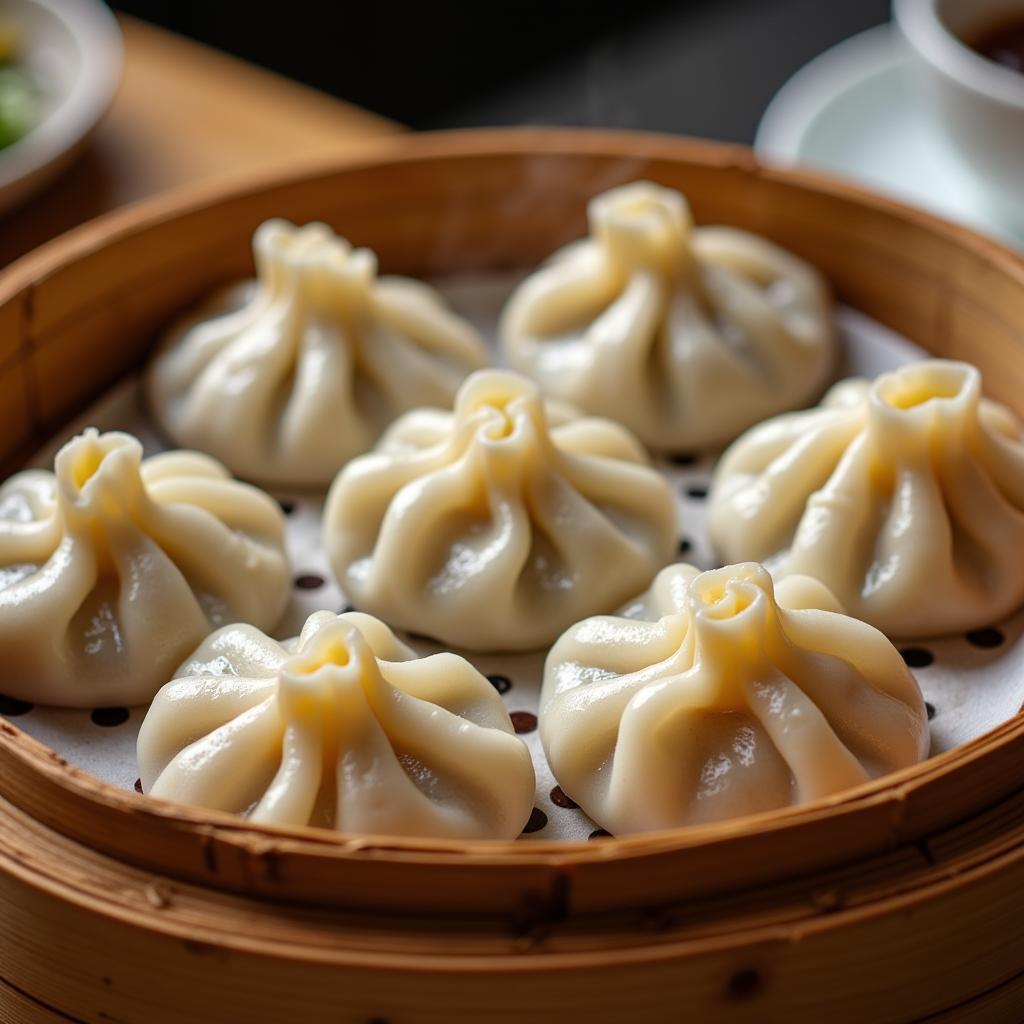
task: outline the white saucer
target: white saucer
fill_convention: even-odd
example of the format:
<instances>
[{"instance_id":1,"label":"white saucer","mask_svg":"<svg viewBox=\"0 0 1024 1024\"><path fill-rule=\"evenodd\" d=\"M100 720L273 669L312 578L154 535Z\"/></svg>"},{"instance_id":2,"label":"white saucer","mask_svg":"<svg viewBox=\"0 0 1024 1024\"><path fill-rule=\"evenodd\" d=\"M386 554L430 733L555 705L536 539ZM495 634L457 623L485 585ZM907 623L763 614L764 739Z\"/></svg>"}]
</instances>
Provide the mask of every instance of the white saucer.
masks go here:
<instances>
[{"instance_id":1,"label":"white saucer","mask_svg":"<svg viewBox=\"0 0 1024 1024\"><path fill-rule=\"evenodd\" d=\"M979 203L975 184L951 154L922 103L909 65L910 57L892 25L886 24L863 32L826 51L794 75L773 98L760 121L755 144L756 152L768 161L783 164L798 164L829 171L992 235L1019 247L1024 247L1024 238L1011 232Z\"/></svg>"}]
</instances>

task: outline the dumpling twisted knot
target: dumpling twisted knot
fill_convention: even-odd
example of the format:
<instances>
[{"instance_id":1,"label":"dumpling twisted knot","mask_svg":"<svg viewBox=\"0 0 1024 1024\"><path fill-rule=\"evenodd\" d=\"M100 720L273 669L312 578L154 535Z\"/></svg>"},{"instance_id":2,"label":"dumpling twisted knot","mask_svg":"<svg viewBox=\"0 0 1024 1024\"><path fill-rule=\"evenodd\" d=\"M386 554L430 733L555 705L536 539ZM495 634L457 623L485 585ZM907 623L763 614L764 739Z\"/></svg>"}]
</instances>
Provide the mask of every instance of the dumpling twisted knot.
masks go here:
<instances>
[{"instance_id":1,"label":"dumpling twisted knot","mask_svg":"<svg viewBox=\"0 0 1024 1024\"><path fill-rule=\"evenodd\" d=\"M877 629L841 613L837 601L818 581L794 576L775 587L765 568L746 562L705 573L682 563L662 570L649 590L617 616L597 616L572 626L553 647L546 660L539 731L550 766L562 789L600 825L616 834L690 825L779 808L823 797L917 762L928 753L928 724L921 693L899 653Z\"/></svg>"},{"instance_id":2,"label":"dumpling twisted knot","mask_svg":"<svg viewBox=\"0 0 1024 1024\"><path fill-rule=\"evenodd\" d=\"M4 653L4 692L37 703L84 707L145 704L182 659L211 629L239 617L268 629L278 621L290 596L290 572L284 548L284 521L279 505L261 491L236 481L215 460L193 452L170 452L143 460L141 444L131 435L115 432L101 434L90 428L59 450L54 471L32 470L17 474L0 487L0 648Z\"/></svg>"},{"instance_id":3,"label":"dumpling twisted knot","mask_svg":"<svg viewBox=\"0 0 1024 1024\"><path fill-rule=\"evenodd\" d=\"M748 558L769 562L775 577L808 573L826 583L848 611L896 637L933 636L985 626L1008 615L1024 603L1024 566L1017 554L1024 549L1024 443L1019 422L1009 409L981 397L981 374L972 365L932 359L908 365L870 381L855 379L836 385L817 409L780 416L752 429L731 447L717 466L710 495L708 525L715 550L725 560Z\"/></svg>"},{"instance_id":4,"label":"dumpling twisted knot","mask_svg":"<svg viewBox=\"0 0 1024 1024\"><path fill-rule=\"evenodd\" d=\"M679 193L648 182L634 182L594 198L589 205L590 237L564 248L522 284L506 305L501 324L502 345L511 365L539 381L546 394L572 402L588 412L619 420L654 450L687 451L718 448L764 417L806 404L821 394L835 362L836 350L827 286L814 268L763 238L738 229L694 226L686 199Z\"/></svg>"},{"instance_id":5,"label":"dumpling twisted knot","mask_svg":"<svg viewBox=\"0 0 1024 1024\"><path fill-rule=\"evenodd\" d=\"M369 249L353 248L323 223L299 227L274 219L263 224L253 237L257 281L220 291L170 332L148 368L146 380L149 401L160 425L174 441L210 451L243 477L283 485L324 486L347 460L369 449L396 416L419 405L448 404L466 374L487 364L486 351L474 328L451 312L432 288L410 279L377 275L377 258Z\"/></svg>"},{"instance_id":6,"label":"dumpling twisted knot","mask_svg":"<svg viewBox=\"0 0 1024 1024\"><path fill-rule=\"evenodd\" d=\"M515 733L503 704L491 684L464 659L446 653L420 659L381 622L363 614L319 612L308 619L299 638L280 644L247 625L228 626L209 637L157 696L140 731L138 750L141 779L147 794L209 808L245 814L252 822L273 825L316 826L357 833L462 838L515 838L526 824L534 803L534 772L529 752Z\"/></svg>"},{"instance_id":7,"label":"dumpling twisted knot","mask_svg":"<svg viewBox=\"0 0 1024 1024\"><path fill-rule=\"evenodd\" d=\"M356 605L394 624L460 647L482 650L520 650L542 646L580 616L613 608L645 587L670 557L676 542L676 505L669 485L649 464L641 445L623 428L607 420L575 418L547 410L536 385L518 374L494 370L474 373L460 389L453 412L418 410L398 420L373 452L350 463L332 485L324 516L324 543L343 590Z\"/></svg>"}]
</instances>

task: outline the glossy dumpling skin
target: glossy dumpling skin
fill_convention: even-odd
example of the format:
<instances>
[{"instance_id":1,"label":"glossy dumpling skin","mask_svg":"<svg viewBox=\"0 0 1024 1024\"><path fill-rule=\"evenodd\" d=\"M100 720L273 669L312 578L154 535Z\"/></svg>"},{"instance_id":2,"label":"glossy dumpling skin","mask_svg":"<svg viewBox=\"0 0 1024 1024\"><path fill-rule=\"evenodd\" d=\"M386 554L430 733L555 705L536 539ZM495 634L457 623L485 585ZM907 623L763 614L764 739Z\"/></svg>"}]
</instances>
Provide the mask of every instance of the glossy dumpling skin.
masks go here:
<instances>
[{"instance_id":1,"label":"glossy dumpling skin","mask_svg":"<svg viewBox=\"0 0 1024 1024\"><path fill-rule=\"evenodd\" d=\"M550 766L562 789L601 826L618 835L708 822L790 806L831 794L918 762L928 750L927 716L919 689L897 650L877 629L841 613L834 598L816 581L795 576L775 588L765 568L750 562L706 572L681 564L663 569L648 592L617 616L595 617L575 625L556 642L547 659L541 700L540 735Z\"/></svg>"},{"instance_id":2,"label":"glossy dumpling skin","mask_svg":"<svg viewBox=\"0 0 1024 1024\"><path fill-rule=\"evenodd\" d=\"M989 625L1024 604L1024 562L1016 555L1024 549L1024 448L1019 421L1007 408L981 398L980 372L966 363L932 360L908 365L873 380L849 380L833 387L819 408L772 419L740 438L721 460L712 483L708 523L713 544L722 560L769 559L776 578L795 573L811 575L826 583L848 611L896 637L935 636Z\"/></svg>"},{"instance_id":3,"label":"glossy dumpling skin","mask_svg":"<svg viewBox=\"0 0 1024 1024\"><path fill-rule=\"evenodd\" d=\"M686 451L717 449L766 416L808 404L822 394L837 358L827 285L814 268L758 235L726 227L695 227L683 195L647 182L638 182L609 191L590 202L590 237L563 249L519 286L504 310L500 337L510 365L538 380L546 393L623 423L653 450Z\"/></svg>"},{"instance_id":4,"label":"glossy dumpling skin","mask_svg":"<svg viewBox=\"0 0 1024 1024\"><path fill-rule=\"evenodd\" d=\"M676 507L669 484L651 467L641 446L626 430L608 420L578 418L553 425L535 384L518 374L493 370L472 375L459 392L453 413L425 409L408 414L393 426L373 453L350 462L332 486L325 511L324 543L342 588L355 605L395 625L473 650L526 650L550 643L569 623L594 612L611 609L646 587L657 570L670 559L676 543Z\"/></svg>"},{"instance_id":5,"label":"glossy dumpling skin","mask_svg":"<svg viewBox=\"0 0 1024 1024\"><path fill-rule=\"evenodd\" d=\"M190 650L214 628L240 617L268 629L278 621L290 596L291 576L284 546L284 521L279 505L258 489L232 479L224 467L207 456L181 450L142 460L142 446L129 434L88 431L68 442L55 457L55 472L30 470L17 474L0 487L0 649L3 653L3 690L10 696L36 703L75 707L146 704Z\"/></svg>"},{"instance_id":6,"label":"glossy dumpling skin","mask_svg":"<svg viewBox=\"0 0 1024 1024\"><path fill-rule=\"evenodd\" d=\"M434 289L408 278L377 276L376 256L367 249L353 249L322 223L298 227L276 219L261 225L254 237L257 281L223 290L169 332L145 374L148 399L157 420L172 441L214 454L240 476L268 484L325 487L345 461L371 448L385 427L403 412L421 405L448 405L466 374L487 364L485 348L475 329L448 309Z\"/></svg>"},{"instance_id":7,"label":"glossy dumpling skin","mask_svg":"<svg viewBox=\"0 0 1024 1024\"><path fill-rule=\"evenodd\" d=\"M505 707L491 684L465 660L447 652L420 659L382 623L364 614L319 612L309 617L299 638L279 644L248 624L225 627L205 640L155 698L137 740L140 777L146 794L207 808L244 814L253 822L269 825L318 826L346 832L473 839L518 837L534 804L534 771L528 749L515 734Z\"/></svg>"}]
</instances>

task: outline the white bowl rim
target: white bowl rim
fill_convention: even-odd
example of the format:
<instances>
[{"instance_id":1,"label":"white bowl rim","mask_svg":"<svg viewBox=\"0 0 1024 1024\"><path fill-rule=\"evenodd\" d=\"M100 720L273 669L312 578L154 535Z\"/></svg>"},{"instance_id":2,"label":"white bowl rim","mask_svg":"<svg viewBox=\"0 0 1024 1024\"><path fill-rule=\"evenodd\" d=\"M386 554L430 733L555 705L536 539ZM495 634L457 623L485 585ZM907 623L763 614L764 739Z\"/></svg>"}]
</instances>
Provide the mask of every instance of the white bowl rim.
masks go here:
<instances>
[{"instance_id":1,"label":"white bowl rim","mask_svg":"<svg viewBox=\"0 0 1024 1024\"><path fill-rule=\"evenodd\" d=\"M937 9L940 0L893 0L893 12L894 20L911 47L929 64L941 74L965 88L987 99L1024 111L1024 74L1002 66L976 52L946 26Z\"/></svg>"},{"instance_id":2,"label":"white bowl rim","mask_svg":"<svg viewBox=\"0 0 1024 1024\"><path fill-rule=\"evenodd\" d=\"M908 57L890 22L885 22L844 39L818 55L789 78L769 102L759 121L754 142L755 153L766 159L797 163L806 158L805 148L808 135L837 96L880 74L888 72L904 64ZM826 171L835 175L841 172L829 166Z\"/></svg>"},{"instance_id":3,"label":"white bowl rim","mask_svg":"<svg viewBox=\"0 0 1024 1024\"><path fill-rule=\"evenodd\" d=\"M5 189L39 172L79 144L95 126L110 105L120 80L123 58L123 44L118 23L109 8L98 0L30 0L34 5L45 9L56 19L64 23L79 45L81 56L80 72L73 85L52 111L22 138L0 151L0 190Z\"/></svg>"}]
</instances>

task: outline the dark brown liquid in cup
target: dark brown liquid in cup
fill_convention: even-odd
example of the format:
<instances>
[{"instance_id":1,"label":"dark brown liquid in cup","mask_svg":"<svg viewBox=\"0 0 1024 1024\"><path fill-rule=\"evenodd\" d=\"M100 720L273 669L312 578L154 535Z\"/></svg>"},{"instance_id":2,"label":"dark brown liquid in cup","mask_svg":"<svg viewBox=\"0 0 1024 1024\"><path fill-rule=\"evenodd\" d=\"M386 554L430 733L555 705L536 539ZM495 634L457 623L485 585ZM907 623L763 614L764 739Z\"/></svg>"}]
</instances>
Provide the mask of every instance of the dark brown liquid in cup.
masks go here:
<instances>
[{"instance_id":1,"label":"dark brown liquid in cup","mask_svg":"<svg viewBox=\"0 0 1024 1024\"><path fill-rule=\"evenodd\" d=\"M979 34L970 43L971 47L982 56L1019 73L1024 74L1024 13L1007 21L1003 21Z\"/></svg>"}]
</instances>

